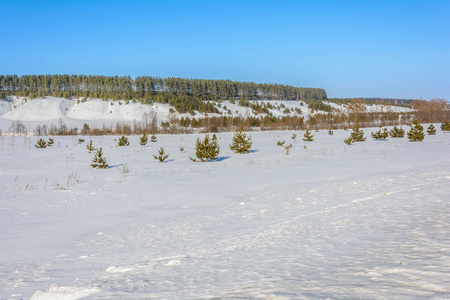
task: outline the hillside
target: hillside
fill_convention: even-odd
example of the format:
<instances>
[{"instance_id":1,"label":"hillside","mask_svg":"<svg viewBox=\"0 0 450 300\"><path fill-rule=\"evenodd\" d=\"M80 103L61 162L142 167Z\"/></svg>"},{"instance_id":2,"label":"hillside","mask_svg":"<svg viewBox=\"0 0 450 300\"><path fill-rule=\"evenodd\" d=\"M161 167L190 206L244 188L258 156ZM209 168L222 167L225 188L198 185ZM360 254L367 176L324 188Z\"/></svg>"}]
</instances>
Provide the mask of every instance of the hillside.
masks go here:
<instances>
[{"instance_id":1,"label":"hillside","mask_svg":"<svg viewBox=\"0 0 450 300\"><path fill-rule=\"evenodd\" d=\"M195 110L193 114L175 112L174 106L159 103L145 104L138 102L120 100L116 101L105 101L98 99L83 101L51 97L30 100L25 97L18 97L12 96L6 101L0 101L0 129L4 132L8 132L12 120L21 120L31 133L37 125L48 124L57 124L60 119L69 126L81 128L85 122L92 127L113 126L117 123L128 124L133 124L134 121L141 122L156 115L159 122L166 122L174 118L180 118L199 119L207 117L240 117L245 118L252 117L261 118L269 115L276 118L291 116L303 117L305 119L324 112L311 110L307 104L301 101L273 100L250 101L268 107L264 112L259 112L252 108L238 105L229 101L210 102L218 113L201 113ZM377 112L384 113L389 111L395 113L408 113L413 111L405 106L375 105L364 105L364 110L370 113ZM340 113L349 114L349 105L326 102L324 103L332 107L335 114Z\"/></svg>"}]
</instances>

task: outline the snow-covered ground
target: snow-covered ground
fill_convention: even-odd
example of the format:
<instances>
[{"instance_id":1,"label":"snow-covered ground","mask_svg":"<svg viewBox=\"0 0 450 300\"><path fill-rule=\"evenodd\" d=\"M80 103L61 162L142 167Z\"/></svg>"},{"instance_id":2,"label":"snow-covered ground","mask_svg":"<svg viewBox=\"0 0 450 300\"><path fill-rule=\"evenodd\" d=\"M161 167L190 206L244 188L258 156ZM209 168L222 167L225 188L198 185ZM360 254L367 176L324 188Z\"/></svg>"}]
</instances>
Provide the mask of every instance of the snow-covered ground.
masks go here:
<instances>
[{"instance_id":1,"label":"snow-covered ground","mask_svg":"<svg viewBox=\"0 0 450 300\"><path fill-rule=\"evenodd\" d=\"M78 144L77 137L54 137L55 146L40 150L34 147L37 137L0 136L0 299L7 299L143 299L153 298L174 299L225 298L295 299L328 298L373 299L450 299L450 134L439 131L436 136L427 136L423 142L411 143L405 138L378 142L369 140L349 146L342 143L350 132L341 130L329 136L326 131L315 132L315 142L301 142L302 131L252 132L254 152L242 155L234 154L228 148L232 133L218 134L221 151L219 162L195 163L188 158L194 155L195 139L204 135L158 135L158 141L141 147L136 136L131 136L129 147L116 147L116 136L92 137L94 145L103 148L110 169L94 170L89 166L94 155L87 152L86 143ZM161 146L170 154L168 163L158 163L152 156ZM277 143L280 139L294 145L288 156ZM295 142L291 137L295 132L298 136ZM370 128L363 130L370 136Z\"/></svg>"}]
</instances>

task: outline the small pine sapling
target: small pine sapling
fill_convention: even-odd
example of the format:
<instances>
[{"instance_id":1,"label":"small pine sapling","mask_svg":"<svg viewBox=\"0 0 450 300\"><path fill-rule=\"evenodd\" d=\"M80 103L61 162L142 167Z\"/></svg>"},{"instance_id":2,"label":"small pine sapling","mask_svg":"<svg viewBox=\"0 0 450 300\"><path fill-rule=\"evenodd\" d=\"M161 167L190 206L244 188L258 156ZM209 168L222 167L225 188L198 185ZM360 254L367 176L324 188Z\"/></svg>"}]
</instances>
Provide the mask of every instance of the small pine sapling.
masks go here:
<instances>
[{"instance_id":1,"label":"small pine sapling","mask_svg":"<svg viewBox=\"0 0 450 300\"><path fill-rule=\"evenodd\" d=\"M129 146L129 142L127 137L123 136L119 138L118 142L118 146Z\"/></svg>"},{"instance_id":2,"label":"small pine sapling","mask_svg":"<svg viewBox=\"0 0 450 300\"><path fill-rule=\"evenodd\" d=\"M389 132L389 135L393 138L403 138L405 133L404 129L401 127L394 126Z\"/></svg>"},{"instance_id":3,"label":"small pine sapling","mask_svg":"<svg viewBox=\"0 0 450 300\"><path fill-rule=\"evenodd\" d=\"M355 126L352 131L351 134L352 142L362 142L366 140L365 136L364 138L364 133L362 129L359 129L359 126Z\"/></svg>"},{"instance_id":4,"label":"small pine sapling","mask_svg":"<svg viewBox=\"0 0 450 300\"><path fill-rule=\"evenodd\" d=\"M279 140L278 142L277 140L277 145L280 146L284 146L285 142L283 139L283 141Z\"/></svg>"},{"instance_id":5,"label":"small pine sapling","mask_svg":"<svg viewBox=\"0 0 450 300\"><path fill-rule=\"evenodd\" d=\"M145 132L140 138L140 144L141 146L145 146L148 142L148 136Z\"/></svg>"},{"instance_id":6,"label":"small pine sapling","mask_svg":"<svg viewBox=\"0 0 450 300\"><path fill-rule=\"evenodd\" d=\"M346 139L344 139L344 143L348 145L351 145L353 142L353 140L351 136Z\"/></svg>"},{"instance_id":7,"label":"small pine sapling","mask_svg":"<svg viewBox=\"0 0 450 300\"><path fill-rule=\"evenodd\" d=\"M93 145L93 141L91 139L90 141L87 145L86 147L89 153L90 153L97 150Z\"/></svg>"},{"instance_id":8,"label":"small pine sapling","mask_svg":"<svg viewBox=\"0 0 450 300\"><path fill-rule=\"evenodd\" d=\"M427 134L430 135L436 135L436 129L434 125L432 124L431 123L427 129Z\"/></svg>"},{"instance_id":9,"label":"small pine sapling","mask_svg":"<svg viewBox=\"0 0 450 300\"><path fill-rule=\"evenodd\" d=\"M180 152L182 152L186 149L182 146L179 147Z\"/></svg>"},{"instance_id":10,"label":"small pine sapling","mask_svg":"<svg viewBox=\"0 0 450 300\"><path fill-rule=\"evenodd\" d=\"M45 148L47 147L47 143L44 139L40 138L37 142L35 146L37 148Z\"/></svg>"},{"instance_id":11,"label":"small pine sapling","mask_svg":"<svg viewBox=\"0 0 450 300\"><path fill-rule=\"evenodd\" d=\"M423 126L419 124L420 123L416 120L414 120L412 125L410 131L408 131L407 136L408 138L411 142L422 141L425 137Z\"/></svg>"},{"instance_id":12,"label":"small pine sapling","mask_svg":"<svg viewBox=\"0 0 450 300\"><path fill-rule=\"evenodd\" d=\"M328 131L328 135L333 135L334 133L332 129L330 128Z\"/></svg>"},{"instance_id":13,"label":"small pine sapling","mask_svg":"<svg viewBox=\"0 0 450 300\"><path fill-rule=\"evenodd\" d=\"M51 138L50 137L48 143L47 141L47 146L50 147L52 147L54 143L54 140Z\"/></svg>"},{"instance_id":14,"label":"small pine sapling","mask_svg":"<svg viewBox=\"0 0 450 300\"><path fill-rule=\"evenodd\" d=\"M232 143L230 145L230 150L240 154L244 154L250 152L250 150L252 146L251 136L247 136L247 134L242 132L240 129L239 131L235 132L232 139Z\"/></svg>"},{"instance_id":15,"label":"small pine sapling","mask_svg":"<svg viewBox=\"0 0 450 300\"><path fill-rule=\"evenodd\" d=\"M210 140L209 135L206 134L204 139L202 140L201 141L198 137L197 139L195 148L196 152L196 157L195 159L191 157L189 158L193 161L196 162L213 161L218 159L218 156L220 152L220 147L217 141L218 140L213 138L211 139Z\"/></svg>"},{"instance_id":16,"label":"small pine sapling","mask_svg":"<svg viewBox=\"0 0 450 300\"><path fill-rule=\"evenodd\" d=\"M157 137L154 135L152 135L150 139L151 142L157 142Z\"/></svg>"},{"instance_id":17,"label":"small pine sapling","mask_svg":"<svg viewBox=\"0 0 450 300\"><path fill-rule=\"evenodd\" d=\"M103 156L102 148L99 148L96 153L93 159L91 166L92 167L96 169L104 169L108 167L108 165L105 158Z\"/></svg>"},{"instance_id":18,"label":"small pine sapling","mask_svg":"<svg viewBox=\"0 0 450 300\"><path fill-rule=\"evenodd\" d=\"M78 144L82 144L85 140L82 138L78 138Z\"/></svg>"},{"instance_id":19,"label":"small pine sapling","mask_svg":"<svg viewBox=\"0 0 450 300\"><path fill-rule=\"evenodd\" d=\"M450 131L450 122L446 120L445 119L444 123L441 124L441 127L440 127L442 131Z\"/></svg>"},{"instance_id":20,"label":"small pine sapling","mask_svg":"<svg viewBox=\"0 0 450 300\"><path fill-rule=\"evenodd\" d=\"M294 133L291 138L295 141L297 137L296 133L295 135Z\"/></svg>"},{"instance_id":21,"label":"small pine sapling","mask_svg":"<svg viewBox=\"0 0 450 300\"><path fill-rule=\"evenodd\" d=\"M389 135L387 128L381 128L380 126L380 129L374 133L375 132L371 132L371 135L373 139L377 140L381 140L386 141Z\"/></svg>"},{"instance_id":22,"label":"small pine sapling","mask_svg":"<svg viewBox=\"0 0 450 300\"><path fill-rule=\"evenodd\" d=\"M166 154L164 148L161 147L158 151L158 155L153 155L154 159L158 160L160 162L165 162L165 161L169 156L169 154Z\"/></svg>"},{"instance_id":23,"label":"small pine sapling","mask_svg":"<svg viewBox=\"0 0 450 300\"><path fill-rule=\"evenodd\" d=\"M314 141L314 134L310 133L312 132L307 129L304 135L303 140L303 141L307 142L311 142Z\"/></svg>"}]
</instances>

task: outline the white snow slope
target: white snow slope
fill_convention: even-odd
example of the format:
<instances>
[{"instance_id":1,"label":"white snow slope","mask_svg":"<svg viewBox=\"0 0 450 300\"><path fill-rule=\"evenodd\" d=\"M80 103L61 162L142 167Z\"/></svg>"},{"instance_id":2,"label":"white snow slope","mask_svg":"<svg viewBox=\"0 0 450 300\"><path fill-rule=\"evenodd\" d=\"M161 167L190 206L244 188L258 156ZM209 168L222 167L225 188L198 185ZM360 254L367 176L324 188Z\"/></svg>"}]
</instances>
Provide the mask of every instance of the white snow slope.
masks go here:
<instances>
[{"instance_id":1,"label":"white snow slope","mask_svg":"<svg viewBox=\"0 0 450 300\"><path fill-rule=\"evenodd\" d=\"M13 120L21 120L27 128L28 132L32 132L39 125L58 124L60 119L70 127L82 128L84 123L97 127L114 125L118 123L131 123L135 120L140 121L144 120L144 115L157 117L159 121L166 122L172 117L193 117L188 114L170 113L170 105L157 103L146 105L129 101L103 101L99 99L94 99L83 102L52 97L30 100L24 97L9 97L10 102L0 101L0 130L7 132ZM302 116L307 117L314 113L305 104L301 105L299 101L265 101L258 101L268 103L277 108L268 110L276 117L281 117L287 115L297 115L297 112L284 113L285 108L293 109L300 108ZM226 115L247 117L255 115L249 107L242 107L224 100L220 106L216 106L220 112ZM366 107L367 111L374 112L384 112L388 111L403 112L408 112L412 109L396 106L371 105ZM348 112L347 106L332 103L328 103L338 111ZM195 118L203 118L205 114L195 112ZM211 116L219 116L219 114L207 114Z\"/></svg>"},{"instance_id":2,"label":"white snow slope","mask_svg":"<svg viewBox=\"0 0 450 300\"><path fill-rule=\"evenodd\" d=\"M228 147L232 133L218 134L221 151L219 162L195 163L190 161L198 135L159 135L157 142L141 147L136 136L130 137L130 147L116 147L115 136L93 137L94 145L103 149L110 168L96 171L89 166L94 155L87 152L85 144L77 144L77 137L56 137L53 148L39 149L34 148L37 137L0 136L0 299L188 299L211 298L308 299L314 298L387 299L450 299L450 135L439 131L436 136L427 136L423 142L410 143L404 138L378 142L369 140L349 146L342 142L350 132L341 130L330 136L325 132L315 132L315 141L308 143L290 139L293 133L301 137L303 132L251 132L254 152L242 155L232 153ZM152 156L162 146L170 155L168 163L158 163ZM279 139L295 145L287 156L276 143ZM187 149L180 153L180 145ZM364 129L368 136L371 129Z\"/></svg>"}]
</instances>

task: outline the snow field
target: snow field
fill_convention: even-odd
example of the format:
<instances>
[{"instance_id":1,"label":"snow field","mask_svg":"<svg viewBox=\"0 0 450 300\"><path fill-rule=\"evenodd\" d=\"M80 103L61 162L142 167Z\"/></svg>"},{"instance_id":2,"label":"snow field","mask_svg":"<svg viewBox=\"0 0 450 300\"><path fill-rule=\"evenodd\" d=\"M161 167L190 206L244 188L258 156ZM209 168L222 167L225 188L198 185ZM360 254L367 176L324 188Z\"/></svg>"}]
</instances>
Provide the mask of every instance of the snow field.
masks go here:
<instances>
[{"instance_id":1,"label":"snow field","mask_svg":"<svg viewBox=\"0 0 450 300\"><path fill-rule=\"evenodd\" d=\"M196 138L205 135L158 135L158 141L141 147L138 136L130 136L130 147L116 147L116 136L91 137L95 146L102 147L110 168L96 171L89 166L95 153L87 153L86 142L78 145L77 137L54 137L55 144L53 148L35 149L36 137L0 136L0 299L66 299L155 298L174 299L197 298L242 298L287 299L334 298L399 299L448 298L450 294L449 233L450 135L440 132L435 136L427 136L422 143L409 143L406 138L378 142L370 140L370 129L364 129L368 141L349 146L342 142L351 132L337 129L332 137L325 131L315 132L315 142L302 142L303 131L249 132L253 139L253 152L245 155L233 154L228 147L233 133L217 134L221 148L220 161L208 163L191 163ZM159 163L151 157L161 146L170 154L168 163ZM295 146L287 157L276 143L280 139ZM130 169L130 173L122 172L124 163ZM296 142L290 138L295 132Z\"/></svg>"}]
</instances>

